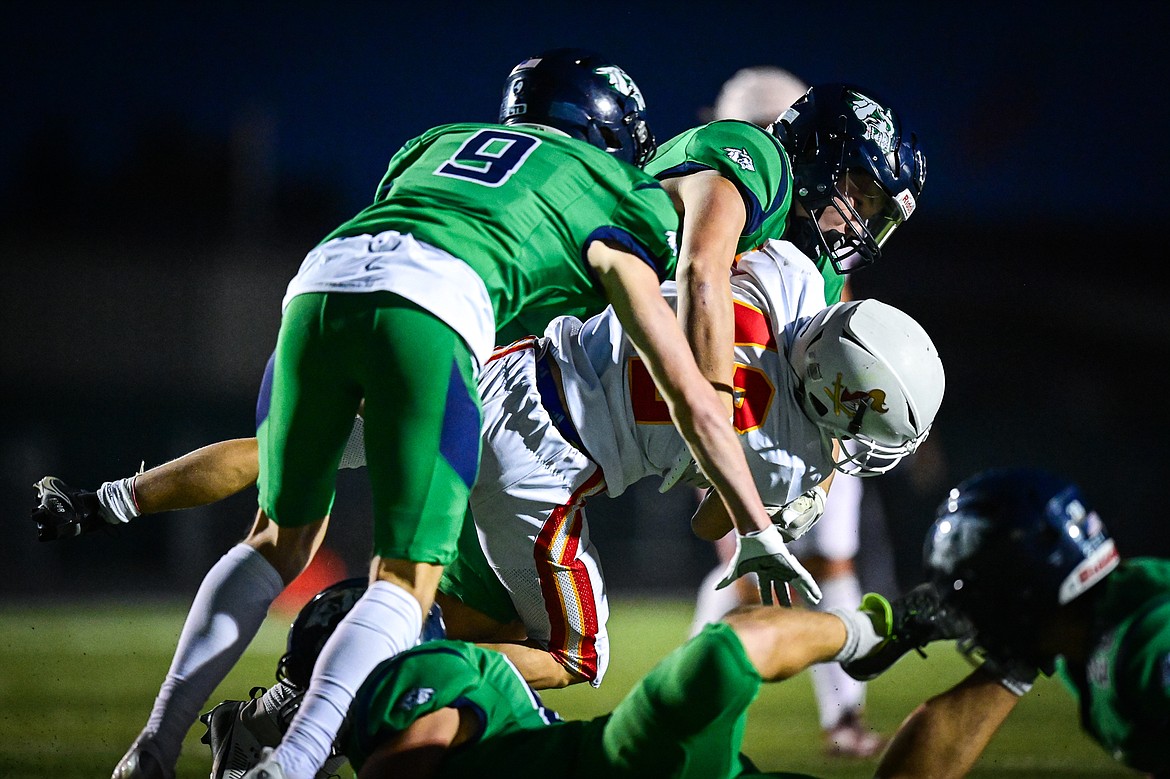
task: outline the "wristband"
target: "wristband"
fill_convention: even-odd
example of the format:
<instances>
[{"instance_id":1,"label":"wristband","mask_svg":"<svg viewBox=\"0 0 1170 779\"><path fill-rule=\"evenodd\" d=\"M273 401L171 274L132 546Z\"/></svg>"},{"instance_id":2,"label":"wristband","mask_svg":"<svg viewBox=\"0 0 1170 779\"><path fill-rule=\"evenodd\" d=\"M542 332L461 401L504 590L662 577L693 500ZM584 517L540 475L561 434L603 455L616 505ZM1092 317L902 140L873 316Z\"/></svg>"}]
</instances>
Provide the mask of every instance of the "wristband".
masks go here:
<instances>
[{"instance_id":1,"label":"wristband","mask_svg":"<svg viewBox=\"0 0 1170 779\"><path fill-rule=\"evenodd\" d=\"M97 491L98 501L102 509L101 514L104 520L111 524L127 523L141 514L134 497L134 485L132 486L137 475L111 482L104 482Z\"/></svg>"}]
</instances>

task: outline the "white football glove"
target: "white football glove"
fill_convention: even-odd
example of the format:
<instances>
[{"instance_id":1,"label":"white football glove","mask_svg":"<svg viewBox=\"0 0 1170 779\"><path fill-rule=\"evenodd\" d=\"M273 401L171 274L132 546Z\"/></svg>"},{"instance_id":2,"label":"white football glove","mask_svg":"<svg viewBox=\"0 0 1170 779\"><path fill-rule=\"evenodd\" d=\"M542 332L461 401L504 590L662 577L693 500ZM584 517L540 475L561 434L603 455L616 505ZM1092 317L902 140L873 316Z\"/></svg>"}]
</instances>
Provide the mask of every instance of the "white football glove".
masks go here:
<instances>
[{"instance_id":1,"label":"white football glove","mask_svg":"<svg viewBox=\"0 0 1170 779\"><path fill-rule=\"evenodd\" d=\"M791 542L807 533L822 516L825 508L826 493L820 486L816 486L783 506L767 506L766 509L772 518L774 524L778 526L784 542Z\"/></svg>"},{"instance_id":2,"label":"white football glove","mask_svg":"<svg viewBox=\"0 0 1170 779\"><path fill-rule=\"evenodd\" d=\"M821 592L815 580L786 547L778 527L772 525L765 529L744 534L736 534L736 553L716 589L721 589L748 573L757 573L763 602L771 604L772 600L772 587L774 583L782 598L786 585L792 583L812 605L821 601Z\"/></svg>"}]
</instances>

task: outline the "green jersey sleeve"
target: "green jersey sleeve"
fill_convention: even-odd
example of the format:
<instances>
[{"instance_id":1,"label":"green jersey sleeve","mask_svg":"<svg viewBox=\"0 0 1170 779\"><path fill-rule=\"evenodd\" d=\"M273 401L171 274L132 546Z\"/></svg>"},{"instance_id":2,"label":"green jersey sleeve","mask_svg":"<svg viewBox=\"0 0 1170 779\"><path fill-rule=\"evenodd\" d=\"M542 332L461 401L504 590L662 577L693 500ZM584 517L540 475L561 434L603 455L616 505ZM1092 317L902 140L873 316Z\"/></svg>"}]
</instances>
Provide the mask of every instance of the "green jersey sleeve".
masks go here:
<instances>
[{"instance_id":1,"label":"green jersey sleeve","mask_svg":"<svg viewBox=\"0 0 1170 779\"><path fill-rule=\"evenodd\" d=\"M737 248L740 253L757 248L769 239L779 239L783 237L792 200L793 179L787 154L770 132L750 123L736 120L720 120L687 131L665 142L645 170L659 180L689 174L699 170L714 170L733 183L743 198L748 217Z\"/></svg>"},{"instance_id":2,"label":"green jersey sleeve","mask_svg":"<svg viewBox=\"0 0 1170 779\"><path fill-rule=\"evenodd\" d=\"M773 134L751 123L735 120L720 120L684 132L662 144L654 158L646 165L646 171L660 180L686 175L702 170L714 170L733 183L743 198L747 217L737 245L737 255L756 249L771 239L782 239L787 229L793 200L794 182L788 155ZM845 279L836 272L826 256L811 257L824 278L826 303L830 305L840 301Z\"/></svg>"}]
</instances>

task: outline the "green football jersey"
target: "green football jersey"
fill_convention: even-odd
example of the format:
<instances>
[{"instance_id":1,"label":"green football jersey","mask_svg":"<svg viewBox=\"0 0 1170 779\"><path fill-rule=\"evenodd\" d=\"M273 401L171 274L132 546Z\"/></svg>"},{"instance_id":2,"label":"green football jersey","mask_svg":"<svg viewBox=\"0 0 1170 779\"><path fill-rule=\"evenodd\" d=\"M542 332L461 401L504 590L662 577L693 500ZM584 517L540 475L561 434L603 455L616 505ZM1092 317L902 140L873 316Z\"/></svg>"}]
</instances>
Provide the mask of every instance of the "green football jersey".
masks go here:
<instances>
[{"instance_id":1,"label":"green football jersey","mask_svg":"<svg viewBox=\"0 0 1170 779\"><path fill-rule=\"evenodd\" d=\"M714 170L735 184L744 200L747 218L737 246L739 254L758 248L770 239L781 239L785 232L792 203L793 179L788 154L772 134L754 124L737 120L721 120L688 130L663 143L645 170L659 180L685 175L700 170ZM813 258L825 281L826 302L831 304L839 302L845 279L837 273L824 255Z\"/></svg>"},{"instance_id":2,"label":"green football jersey","mask_svg":"<svg viewBox=\"0 0 1170 779\"><path fill-rule=\"evenodd\" d=\"M539 334L552 317L567 313L584 319L602 310L607 303L603 290L586 263L585 249L593 239L610 239L648 263L663 281L673 275L676 261L674 242L678 219L669 198L655 179L590 144L538 127L482 124L453 124L436 127L408 142L392 158L372 204L327 236L322 243L334 238L398 230L464 260L483 280L493 303L499 343L532 333Z\"/></svg>"},{"instance_id":3,"label":"green football jersey","mask_svg":"<svg viewBox=\"0 0 1170 779\"><path fill-rule=\"evenodd\" d=\"M450 706L474 712L479 725L471 740L448 753L436 775L442 779L475 779L489 773L516 779L543 779L551 772L565 779L641 779L648 776L667 776L679 779L726 779L743 776L789 776L785 774L761 774L738 752L749 706L754 701L762 682L733 631L725 624L711 625L666 657L630 691L613 712L587 721L564 721L545 707L508 660L496 652L460 641L430 641L380 664L361 686L352 705L344 752L358 770L377 746L428 713Z\"/></svg>"},{"instance_id":4,"label":"green football jersey","mask_svg":"<svg viewBox=\"0 0 1170 779\"><path fill-rule=\"evenodd\" d=\"M351 719L345 735L344 752L355 769L359 769L377 745L390 735L403 730L422 716L446 707L467 708L477 713L481 726L473 740L489 741L504 733L540 729L562 721L555 712L543 706L539 697L523 679L518 670L503 655L463 641L435 640L419 645L383 662L373 670L359 690L351 707Z\"/></svg>"},{"instance_id":5,"label":"green football jersey","mask_svg":"<svg viewBox=\"0 0 1170 779\"><path fill-rule=\"evenodd\" d=\"M1097 586L1102 588L1094 605L1093 640L1085 668L1072 668L1060 662L1060 673L1079 700L1083 728L1116 759L1132 767L1151 772L1170 771L1170 594L1170 561L1147 558L1136 558L1123 562Z\"/></svg>"}]
</instances>

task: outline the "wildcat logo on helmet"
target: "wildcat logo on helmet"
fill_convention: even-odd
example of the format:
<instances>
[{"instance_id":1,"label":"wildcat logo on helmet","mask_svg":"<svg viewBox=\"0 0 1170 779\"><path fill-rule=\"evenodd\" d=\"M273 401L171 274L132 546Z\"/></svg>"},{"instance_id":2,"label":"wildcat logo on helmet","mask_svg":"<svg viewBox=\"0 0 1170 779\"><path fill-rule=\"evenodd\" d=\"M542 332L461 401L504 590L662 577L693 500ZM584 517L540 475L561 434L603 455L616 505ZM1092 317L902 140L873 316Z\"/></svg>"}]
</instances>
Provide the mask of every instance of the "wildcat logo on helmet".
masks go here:
<instances>
[{"instance_id":1,"label":"wildcat logo on helmet","mask_svg":"<svg viewBox=\"0 0 1170 779\"><path fill-rule=\"evenodd\" d=\"M638 110L645 111L644 99L638 87L628 75L620 68L616 66L603 66L593 70L596 74L606 77L613 88L620 93L633 98L637 104Z\"/></svg>"},{"instance_id":2,"label":"wildcat logo on helmet","mask_svg":"<svg viewBox=\"0 0 1170 779\"><path fill-rule=\"evenodd\" d=\"M852 97L851 106L856 117L865 125L864 138L874 141L886 156L892 155L895 149L897 139L894 122L890 110L878 104L869 98L855 92L851 92Z\"/></svg>"},{"instance_id":3,"label":"wildcat logo on helmet","mask_svg":"<svg viewBox=\"0 0 1170 779\"><path fill-rule=\"evenodd\" d=\"M725 147L724 150L730 160L739 166L742 170L754 172L755 170L754 161L746 149L742 149L731 147Z\"/></svg>"},{"instance_id":4,"label":"wildcat logo on helmet","mask_svg":"<svg viewBox=\"0 0 1170 779\"><path fill-rule=\"evenodd\" d=\"M823 392L829 397L833 404L833 413L837 416L844 414L850 418L854 417L863 404L869 407L870 411L880 414L888 413L889 409L886 403L886 391L879 389L853 391L846 388L842 382L842 374L838 373L832 387L824 387Z\"/></svg>"}]
</instances>

